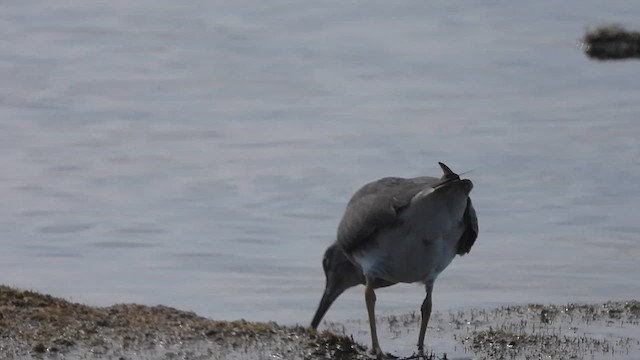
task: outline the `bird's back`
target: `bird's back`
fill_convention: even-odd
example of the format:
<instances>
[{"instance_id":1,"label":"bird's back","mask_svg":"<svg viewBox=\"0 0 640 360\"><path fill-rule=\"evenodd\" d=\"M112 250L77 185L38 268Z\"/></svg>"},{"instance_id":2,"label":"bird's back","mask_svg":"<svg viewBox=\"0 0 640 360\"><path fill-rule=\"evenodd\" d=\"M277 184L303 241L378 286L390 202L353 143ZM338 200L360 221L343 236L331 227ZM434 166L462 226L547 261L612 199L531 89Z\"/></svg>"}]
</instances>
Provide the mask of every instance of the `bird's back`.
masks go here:
<instances>
[{"instance_id":1,"label":"bird's back","mask_svg":"<svg viewBox=\"0 0 640 360\"><path fill-rule=\"evenodd\" d=\"M338 228L337 239L344 251L348 253L362 246L366 246L371 237L380 229L395 226L399 220L398 213L408 206L415 195L439 182L440 179L433 177L402 178L398 177L386 177L366 184L356 191L349 201Z\"/></svg>"}]
</instances>

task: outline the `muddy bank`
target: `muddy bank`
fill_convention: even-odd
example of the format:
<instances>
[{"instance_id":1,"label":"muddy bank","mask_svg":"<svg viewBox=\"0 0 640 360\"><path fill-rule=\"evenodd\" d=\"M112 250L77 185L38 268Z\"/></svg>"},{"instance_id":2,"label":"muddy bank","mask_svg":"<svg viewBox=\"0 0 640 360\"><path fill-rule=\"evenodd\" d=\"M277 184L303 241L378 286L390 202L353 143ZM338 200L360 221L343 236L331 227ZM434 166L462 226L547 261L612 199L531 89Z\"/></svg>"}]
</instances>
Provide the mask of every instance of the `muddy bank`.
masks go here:
<instances>
[{"instance_id":1,"label":"muddy bank","mask_svg":"<svg viewBox=\"0 0 640 360\"><path fill-rule=\"evenodd\" d=\"M312 359L320 358L343 359L363 358L364 348L349 337L337 335L325 331L317 333L305 328L281 326L275 323L254 323L241 320L230 322L217 321L201 317L193 313L162 306L147 306L132 304L120 304L104 308L92 307L37 293L0 285L0 359L96 359L100 358L121 359Z\"/></svg>"},{"instance_id":2,"label":"muddy bank","mask_svg":"<svg viewBox=\"0 0 640 360\"><path fill-rule=\"evenodd\" d=\"M366 347L360 344L369 344L368 324L365 319L353 319L338 323L325 323L320 327L327 330L316 333L304 327L241 321L226 322L211 320L192 313L163 306L147 306L132 304L120 304L107 307L92 307L41 294L0 285L0 359L264 359L366 359ZM626 301L600 304L538 305L512 306L493 309L467 309L433 314L427 334L427 345L434 359L480 359L522 359L541 358L564 359L640 359L640 301ZM408 359L414 352L420 318L418 313L378 317L379 336L384 350Z\"/></svg>"}]
</instances>

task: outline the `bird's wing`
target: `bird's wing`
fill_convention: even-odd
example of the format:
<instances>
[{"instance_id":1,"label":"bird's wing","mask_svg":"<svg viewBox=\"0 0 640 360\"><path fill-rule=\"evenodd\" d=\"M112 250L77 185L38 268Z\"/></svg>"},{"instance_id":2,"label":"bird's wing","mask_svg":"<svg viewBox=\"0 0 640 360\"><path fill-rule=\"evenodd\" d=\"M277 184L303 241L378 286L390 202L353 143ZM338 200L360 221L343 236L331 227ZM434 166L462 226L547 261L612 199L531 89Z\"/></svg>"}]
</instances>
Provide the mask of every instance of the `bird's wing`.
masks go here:
<instances>
[{"instance_id":1,"label":"bird's wing","mask_svg":"<svg viewBox=\"0 0 640 360\"><path fill-rule=\"evenodd\" d=\"M463 216L463 220L465 227L464 231L458 242L457 249L457 255L463 255L470 252L471 249L477 238L479 231L478 225L478 221L474 207L470 198L468 198L467 205L465 212Z\"/></svg>"},{"instance_id":2,"label":"bird's wing","mask_svg":"<svg viewBox=\"0 0 640 360\"><path fill-rule=\"evenodd\" d=\"M399 223L398 213L401 209L409 205L414 196L427 187L431 187L441 182L439 178L427 177L421 177L408 179L393 177L388 177L367 184L357 191L348 203L346 210L338 227L337 240L345 252L349 253L355 249L366 244L379 229L394 226Z\"/></svg>"}]
</instances>

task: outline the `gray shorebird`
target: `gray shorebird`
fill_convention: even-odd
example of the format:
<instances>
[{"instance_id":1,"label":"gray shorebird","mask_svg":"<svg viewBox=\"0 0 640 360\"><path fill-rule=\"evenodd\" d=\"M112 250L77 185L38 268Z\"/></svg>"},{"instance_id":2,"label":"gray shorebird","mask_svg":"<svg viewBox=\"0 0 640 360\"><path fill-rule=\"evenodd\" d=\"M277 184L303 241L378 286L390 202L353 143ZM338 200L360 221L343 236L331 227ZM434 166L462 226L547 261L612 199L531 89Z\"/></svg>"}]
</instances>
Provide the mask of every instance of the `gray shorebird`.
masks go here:
<instances>
[{"instance_id":1,"label":"gray shorebird","mask_svg":"<svg viewBox=\"0 0 640 360\"><path fill-rule=\"evenodd\" d=\"M375 289L401 283L425 283L426 295L421 307L421 323L417 346L419 355L423 354L425 333L432 309L432 289L437 276L449 265L456 255L463 255L469 252L478 235L478 221L469 194L473 187L471 180L461 178L443 163L439 163L444 174L441 178L427 177L406 178L388 177L366 184L353 195L347 206L338 228L336 241L326 249L322 262L326 278L326 286L311 325L315 330L331 305L346 289L361 284L365 285L365 299L370 326L372 343L371 354L380 357L385 356L380 347L377 336L375 318Z\"/></svg>"}]
</instances>

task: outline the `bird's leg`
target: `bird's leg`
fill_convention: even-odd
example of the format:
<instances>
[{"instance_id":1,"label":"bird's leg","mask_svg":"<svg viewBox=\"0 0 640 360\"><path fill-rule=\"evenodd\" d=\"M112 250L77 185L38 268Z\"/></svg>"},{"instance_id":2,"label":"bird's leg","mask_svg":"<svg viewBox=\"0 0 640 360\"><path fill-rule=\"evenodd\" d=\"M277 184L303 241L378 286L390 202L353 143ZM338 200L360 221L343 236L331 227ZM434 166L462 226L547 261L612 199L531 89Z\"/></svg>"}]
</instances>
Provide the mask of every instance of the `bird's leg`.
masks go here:
<instances>
[{"instance_id":1,"label":"bird's leg","mask_svg":"<svg viewBox=\"0 0 640 360\"><path fill-rule=\"evenodd\" d=\"M384 355L380 347L377 335L376 327L375 310L376 295L375 295L373 286L372 285L368 278L366 281L365 294L365 298L367 309L371 332L372 344L371 354L379 357Z\"/></svg>"},{"instance_id":2,"label":"bird's leg","mask_svg":"<svg viewBox=\"0 0 640 360\"><path fill-rule=\"evenodd\" d=\"M432 294L433 284L428 284L426 287L426 296L422 304L421 309L421 323L418 341L418 354L423 356L424 348L424 341L426 330L430 317L432 309Z\"/></svg>"}]
</instances>

